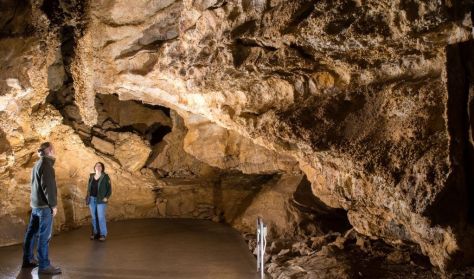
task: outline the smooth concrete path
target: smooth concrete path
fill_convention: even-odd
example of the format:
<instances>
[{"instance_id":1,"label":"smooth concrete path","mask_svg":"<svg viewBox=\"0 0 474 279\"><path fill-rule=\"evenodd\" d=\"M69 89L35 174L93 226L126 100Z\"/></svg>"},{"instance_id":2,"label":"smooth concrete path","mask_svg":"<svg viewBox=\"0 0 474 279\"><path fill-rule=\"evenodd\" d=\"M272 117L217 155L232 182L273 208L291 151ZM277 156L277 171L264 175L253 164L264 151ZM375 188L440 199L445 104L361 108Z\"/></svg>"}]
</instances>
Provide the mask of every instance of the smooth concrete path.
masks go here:
<instances>
[{"instance_id":1,"label":"smooth concrete path","mask_svg":"<svg viewBox=\"0 0 474 279\"><path fill-rule=\"evenodd\" d=\"M203 220L179 219L143 219L113 222L108 224L109 236L105 242L93 241L89 240L90 228L85 227L58 235L54 236L50 244L50 257L53 263L63 269L63 274L55 276L38 276L37 269L21 269L22 247L18 245L0 248L0 278L152 278L169 278L177 279L184 278L243 279L247 278L254 279L258 278L256 271L256 260L249 251L246 244L237 231L228 226Z\"/></svg>"}]
</instances>

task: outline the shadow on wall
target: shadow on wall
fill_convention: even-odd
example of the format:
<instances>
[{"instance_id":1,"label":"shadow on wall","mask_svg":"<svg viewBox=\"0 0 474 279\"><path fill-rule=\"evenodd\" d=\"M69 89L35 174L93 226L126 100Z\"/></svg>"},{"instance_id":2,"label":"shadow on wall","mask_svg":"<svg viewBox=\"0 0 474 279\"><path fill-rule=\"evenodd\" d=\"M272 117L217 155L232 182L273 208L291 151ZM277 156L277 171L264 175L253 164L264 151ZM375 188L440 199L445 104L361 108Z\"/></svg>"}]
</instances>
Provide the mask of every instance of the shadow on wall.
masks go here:
<instances>
[{"instance_id":1,"label":"shadow on wall","mask_svg":"<svg viewBox=\"0 0 474 279\"><path fill-rule=\"evenodd\" d=\"M452 164L452 171L447 180L447 185L427 213L431 220L436 224L444 226L451 226L460 230L465 230L467 226L474 224L474 149L472 140L474 128L474 105L473 101L474 95L474 41L471 40L466 42L450 45L446 49L447 58L448 96L448 106L447 110L448 122L448 130L450 137L450 157Z\"/></svg>"},{"instance_id":2,"label":"shadow on wall","mask_svg":"<svg viewBox=\"0 0 474 279\"><path fill-rule=\"evenodd\" d=\"M314 195L311 189L311 184L307 179L305 175L304 177L293 195L293 205L303 213L314 215L314 218L305 219L305 222L314 223L319 230L323 233L336 232L344 232L353 227L349 222L347 215L347 211L343 209L329 207L326 205L318 198ZM303 222L300 226L306 226Z\"/></svg>"},{"instance_id":3,"label":"shadow on wall","mask_svg":"<svg viewBox=\"0 0 474 279\"><path fill-rule=\"evenodd\" d=\"M2 129L0 129L0 155L6 154L11 151L11 147L9 142L8 141L6 137L6 135ZM0 160L0 165L1 167L2 163ZM1 117L1 113L0 115Z\"/></svg>"}]
</instances>

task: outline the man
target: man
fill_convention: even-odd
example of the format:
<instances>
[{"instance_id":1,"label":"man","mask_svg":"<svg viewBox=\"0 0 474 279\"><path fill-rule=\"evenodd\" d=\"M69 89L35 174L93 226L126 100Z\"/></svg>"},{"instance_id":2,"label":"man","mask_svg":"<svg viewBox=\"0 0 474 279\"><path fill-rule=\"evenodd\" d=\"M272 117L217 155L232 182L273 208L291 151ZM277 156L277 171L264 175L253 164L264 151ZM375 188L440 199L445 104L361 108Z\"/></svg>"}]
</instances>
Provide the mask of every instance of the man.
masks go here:
<instances>
[{"instance_id":1,"label":"man","mask_svg":"<svg viewBox=\"0 0 474 279\"><path fill-rule=\"evenodd\" d=\"M49 260L48 251L49 241L51 237L52 230L53 218L57 212L57 191L55 179L55 172L53 166L55 161L53 148L52 144L48 142L43 142L38 150L40 158L35 164L32 170L31 187L31 203L32 211L29 224L27 230L24 241L24 248L23 263L22 267L27 268L32 268L38 266L38 273L52 275L61 273L61 269L51 265ZM35 261L33 251L35 239L37 237L38 262Z\"/></svg>"}]
</instances>

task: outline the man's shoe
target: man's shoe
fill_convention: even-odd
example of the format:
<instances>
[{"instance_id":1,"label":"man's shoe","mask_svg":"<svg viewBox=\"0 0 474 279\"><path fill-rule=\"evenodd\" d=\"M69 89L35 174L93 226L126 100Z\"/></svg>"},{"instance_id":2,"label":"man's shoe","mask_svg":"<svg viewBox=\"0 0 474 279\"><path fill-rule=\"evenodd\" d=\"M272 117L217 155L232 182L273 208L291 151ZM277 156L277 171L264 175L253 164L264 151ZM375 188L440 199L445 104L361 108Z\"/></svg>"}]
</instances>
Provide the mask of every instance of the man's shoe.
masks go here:
<instances>
[{"instance_id":1,"label":"man's shoe","mask_svg":"<svg viewBox=\"0 0 474 279\"><path fill-rule=\"evenodd\" d=\"M23 262L22 267L23 268L34 268L38 266L38 262L34 260L27 262Z\"/></svg>"},{"instance_id":2,"label":"man's shoe","mask_svg":"<svg viewBox=\"0 0 474 279\"><path fill-rule=\"evenodd\" d=\"M106 240L105 236L101 235L99 238L99 241L104 242Z\"/></svg>"},{"instance_id":3,"label":"man's shoe","mask_svg":"<svg viewBox=\"0 0 474 279\"><path fill-rule=\"evenodd\" d=\"M50 266L47 267L43 269L38 269L38 274L51 275L61 274L62 272L60 268L56 267L50 265Z\"/></svg>"}]
</instances>

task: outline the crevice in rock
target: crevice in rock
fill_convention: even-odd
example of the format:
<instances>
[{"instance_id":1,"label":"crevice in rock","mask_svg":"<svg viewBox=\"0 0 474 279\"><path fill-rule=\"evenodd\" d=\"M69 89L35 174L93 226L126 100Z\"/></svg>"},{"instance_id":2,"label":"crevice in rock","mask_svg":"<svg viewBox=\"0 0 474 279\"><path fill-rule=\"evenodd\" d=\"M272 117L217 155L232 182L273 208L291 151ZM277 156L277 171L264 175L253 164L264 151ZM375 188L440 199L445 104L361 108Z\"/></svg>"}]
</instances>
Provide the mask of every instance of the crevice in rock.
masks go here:
<instances>
[{"instance_id":1,"label":"crevice in rock","mask_svg":"<svg viewBox=\"0 0 474 279\"><path fill-rule=\"evenodd\" d=\"M0 38L22 38L33 35L35 31L35 27L32 22L32 8L31 3L25 0L4 0L0 2L1 7L0 12Z\"/></svg>"},{"instance_id":2,"label":"crevice in rock","mask_svg":"<svg viewBox=\"0 0 474 279\"><path fill-rule=\"evenodd\" d=\"M149 129L149 133L148 131L149 137L149 141L151 145L154 145L162 141L165 136L173 130L170 127L157 124L153 124Z\"/></svg>"},{"instance_id":3,"label":"crevice in rock","mask_svg":"<svg viewBox=\"0 0 474 279\"><path fill-rule=\"evenodd\" d=\"M296 28L297 28L299 24L311 16L315 9L315 5L313 1L307 1L302 3L300 7L296 10L292 16L290 23L282 30L283 35L284 34L294 32Z\"/></svg>"},{"instance_id":4,"label":"crevice in rock","mask_svg":"<svg viewBox=\"0 0 474 279\"><path fill-rule=\"evenodd\" d=\"M79 112L79 109L75 103L75 93L71 69L71 65L76 55L75 50L78 41L82 35L85 24L87 1L77 1L73 0L69 1L55 0L43 2L41 9L50 21L50 28L59 36L60 48L55 63L48 68L48 85L50 92L45 101L51 104L60 112L63 117L63 123L72 127L77 131L81 130L80 137L84 140L83 134L90 132L90 128L85 125Z\"/></svg>"},{"instance_id":5,"label":"crevice in rock","mask_svg":"<svg viewBox=\"0 0 474 279\"><path fill-rule=\"evenodd\" d=\"M128 49L123 50L117 57L114 58L119 59L124 59L133 57L135 55L141 51L148 51L157 52L161 47L164 43L166 41L158 40L154 41L154 42L144 45L137 43L133 45Z\"/></svg>"},{"instance_id":6,"label":"crevice in rock","mask_svg":"<svg viewBox=\"0 0 474 279\"><path fill-rule=\"evenodd\" d=\"M96 94L96 109L99 115L98 119L98 123L95 127L103 129L105 133L108 130L116 132L130 132L138 135L152 144L158 143L165 135L171 131L170 109L162 106L145 104L141 102L133 100L120 100L117 95Z\"/></svg>"},{"instance_id":7,"label":"crevice in rock","mask_svg":"<svg viewBox=\"0 0 474 279\"><path fill-rule=\"evenodd\" d=\"M159 110L163 112L167 117L171 117L171 111L173 111L169 108L164 106L156 105L140 102L133 100L132 101L134 102L145 108L148 108L154 110Z\"/></svg>"},{"instance_id":8,"label":"crevice in rock","mask_svg":"<svg viewBox=\"0 0 474 279\"><path fill-rule=\"evenodd\" d=\"M214 182L213 193L214 203L217 209L216 213L219 221L231 224L234 220L234 218L244 213L247 208L251 205L259 191L263 188L265 184L278 180L278 175L270 174L264 174L260 175L256 174L246 174L236 171L223 171L218 176L218 180ZM223 195L224 195L223 191L229 191L231 187L241 187L241 190L247 191L247 195L240 200L236 200L239 205L234 208L228 204L229 200L224 200Z\"/></svg>"},{"instance_id":9,"label":"crevice in rock","mask_svg":"<svg viewBox=\"0 0 474 279\"><path fill-rule=\"evenodd\" d=\"M465 61L469 77L468 101L467 106L468 119L467 136L466 134L468 152L467 156L467 160L466 171L468 175L467 183L468 191L468 220L471 225L474 225L474 40L469 41L467 46L470 53L466 54L469 59L467 62ZM471 18L472 26L474 26L474 3L471 7Z\"/></svg>"},{"instance_id":10,"label":"crevice in rock","mask_svg":"<svg viewBox=\"0 0 474 279\"><path fill-rule=\"evenodd\" d=\"M313 224L323 232L325 233L334 232L344 232L353 227L349 222L346 210L331 208L326 205L312 193L311 184L305 176L293 195L293 205L302 212L312 217L305 220L305 223L309 222ZM308 225L301 223L302 226Z\"/></svg>"},{"instance_id":11,"label":"crevice in rock","mask_svg":"<svg viewBox=\"0 0 474 279\"><path fill-rule=\"evenodd\" d=\"M40 8L49 20L53 28L60 28L66 25L70 25L76 27L77 34L81 33L84 27L83 25L87 15L86 11L87 9L88 1L74 0L48 0L43 2Z\"/></svg>"},{"instance_id":12,"label":"crevice in rock","mask_svg":"<svg viewBox=\"0 0 474 279\"><path fill-rule=\"evenodd\" d=\"M248 47L258 47L263 49L267 51L274 51L278 50L278 48L273 46L266 45L261 42L248 38L238 38L240 39L236 39L236 44L237 44Z\"/></svg>"},{"instance_id":13,"label":"crevice in rock","mask_svg":"<svg viewBox=\"0 0 474 279\"><path fill-rule=\"evenodd\" d=\"M233 61L235 67L240 67L245 61L251 52L252 48L257 47L261 49L266 52L272 52L278 50L278 48L271 46L265 45L261 42L258 42L252 39L246 38L237 38L235 42L232 47L232 51Z\"/></svg>"},{"instance_id":14,"label":"crevice in rock","mask_svg":"<svg viewBox=\"0 0 474 279\"><path fill-rule=\"evenodd\" d=\"M351 18L341 19L340 19L332 21L325 26L324 31L328 34L332 35L336 35L340 33L350 27L353 22L354 22L355 18L349 17Z\"/></svg>"},{"instance_id":15,"label":"crevice in rock","mask_svg":"<svg viewBox=\"0 0 474 279\"><path fill-rule=\"evenodd\" d=\"M302 58L310 60L314 60L314 58L310 51L305 48L302 46L292 43L289 46L290 48L295 50Z\"/></svg>"},{"instance_id":16,"label":"crevice in rock","mask_svg":"<svg viewBox=\"0 0 474 279\"><path fill-rule=\"evenodd\" d=\"M450 158L453 168L447 180L447 184L443 191L429 209L427 213L435 224L446 226L450 225L457 228L461 225L474 220L474 200L473 196L474 174L474 151L472 139L472 102L471 89L474 82L474 42L473 40L449 46L445 49L447 54L448 102L447 112L448 120L448 130L450 137Z\"/></svg>"},{"instance_id":17,"label":"crevice in rock","mask_svg":"<svg viewBox=\"0 0 474 279\"><path fill-rule=\"evenodd\" d=\"M64 119L64 124L72 126L73 122L80 124L83 124L79 109L75 103L75 98L72 74L71 73L71 64L74 59L77 40L76 35L76 29L74 26L66 25L59 28L60 50L60 55L54 64L49 67L48 72L48 84L50 92L46 99L46 102L52 104L55 108L59 110Z\"/></svg>"},{"instance_id":18,"label":"crevice in rock","mask_svg":"<svg viewBox=\"0 0 474 279\"><path fill-rule=\"evenodd\" d=\"M232 48L233 62L234 66L238 68L239 67L243 64L250 53L250 48L247 46L246 46L236 43Z\"/></svg>"},{"instance_id":19,"label":"crevice in rock","mask_svg":"<svg viewBox=\"0 0 474 279\"><path fill-rule=\"evenodd\" d=\"M171 42L177 39L179 35L179 25L177 20L180 16L181 9L180 7L182 3L179 1L168 7L166 12L162 13L167 15L162 17L156 22L155 22L142 31L141 36L128 47L120 52L116 59L121 59L130 58L142 51L154 52L158 52L162 45L168 42ZM156 63L156 59L150 59L148 64L152 64ZM142 74L143 71L139 71L138 74ZM144 68L151 68L148 66Z\"/></svg>"},{"instance_id":20,"label":"crevice in rock","mask_svg":"<svg viewBox=\"0 0 474 279\"><path fill-rule=\"evenodd\" d=\"M231 37L235 39L240 37L245 34L246 35L250 35L257 30L257 21L255 20L250 20L252 21L248 21L234 28L231 32Z\"/></svg>"},{"instance_id":21,"label":"crevice in rock","mask_svg":"<svg viewBox=\"0 0 474 279\"><path fill-rule=\"evenodd\" d=\"M58 11L62 10L61 9L59 0L51 0L47 1L44 1L41 7L41 9L45 14L53 25L59 25L63 23L64 19L64 14Z\"/></svg>"}]
</instances>

